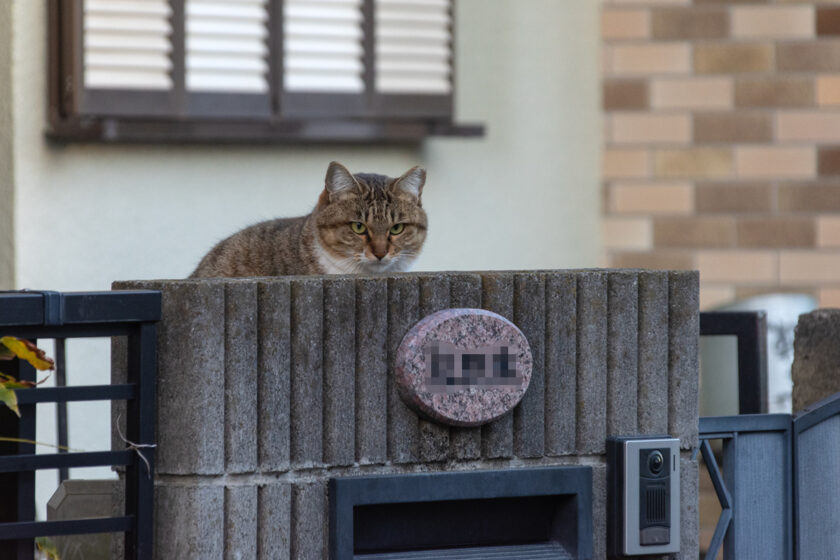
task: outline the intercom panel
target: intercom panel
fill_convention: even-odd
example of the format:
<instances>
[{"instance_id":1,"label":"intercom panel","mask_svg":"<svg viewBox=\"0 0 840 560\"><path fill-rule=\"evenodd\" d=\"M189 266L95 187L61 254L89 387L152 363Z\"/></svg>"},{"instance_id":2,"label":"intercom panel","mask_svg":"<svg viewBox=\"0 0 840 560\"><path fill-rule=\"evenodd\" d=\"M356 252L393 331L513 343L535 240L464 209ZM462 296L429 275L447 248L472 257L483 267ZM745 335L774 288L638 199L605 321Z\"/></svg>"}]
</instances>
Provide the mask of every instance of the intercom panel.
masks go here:
<instances>
[{"instance_id":1,"label":"intercom panel","mask_svg":"<svg viewBox=\"0 0 840 560\"><path fill-rule=\"evenodd\" d=\"M610 553L614 556L630 556L678 552L680 543L680 496L679 439L666 436L624 436L609 438L607 442L608 468L608 538Z\"/></svg>"}]
</instances>

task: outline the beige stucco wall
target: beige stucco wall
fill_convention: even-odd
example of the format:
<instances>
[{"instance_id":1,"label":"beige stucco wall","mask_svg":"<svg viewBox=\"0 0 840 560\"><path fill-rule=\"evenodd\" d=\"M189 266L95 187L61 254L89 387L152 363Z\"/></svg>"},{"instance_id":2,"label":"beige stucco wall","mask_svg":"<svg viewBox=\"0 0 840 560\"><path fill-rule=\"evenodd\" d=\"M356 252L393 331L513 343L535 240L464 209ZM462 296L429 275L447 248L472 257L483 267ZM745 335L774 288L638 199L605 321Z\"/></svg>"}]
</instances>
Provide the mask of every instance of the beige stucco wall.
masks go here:
<instances>
[{"instance_id":1,"label":"beige stucco wall","mask_svg":"<svg viewBox=\"0 0 840 560\"><path fill-rule=\"evenodd\" d=\"M115 279L186 276L213 242L251 222L280 215L297 215L309 211L315 202L328 161L336 159L352 169L397 174L418 162L429 169L424 201L430 216L430 237L416 269L475 269L585 266L598 264L599 85L597 3L581 0L558 2L554 0L459 0L457 7L458 88L457 113L461 121L487 124L485 139L431 139L421 147L343 146L156 146L50 145L44 138L46 99L46 2L14 2L14 116L16 182L17 286L59 289L104 289Z\"/></svg>"},{"instance_id":2,"label":"beige stucco wall","mask_svg":"<svg viewBox=\"0 0 840 560\"><path fill-rule=\"evenodd\" d=\"M488 125L483 139L432 138L419 146L191 146L52 144L46 140L46 1L13 1L13 127L0 129L0 155L11 129L14 149L15 275L17 288L68 290L107 289L114 279L184 278L214 242L246 225L262 219L307 213L316 202L328 161L338 160L353 170L398 174L418 163L429 169L424 201L430 217L430 236L415 270L543 268L596 266L599 262L600 154L598 3L587 0L458 0L457 5L457 119ZM86 403L70 407L70 445L87 451L109 447L107 403ZM73 384L108 382L108 342L70 342L69 377ZM39 439L50 441L54 420L48 407L39 407ZM54 489L54 473L39 474L39 503ZM0 93L9 79L3 64L4 20L0 8ZM3 261L12 250L0 247L0 283ZM8 185L9 171L0 171L0 185ZM4 219L7 198L0 198L0 219ZM4 124L3 103L0 99L0 124ZM9 0L0 1L8 12Z\"/></svg>"},{"instance_id":3,"label":"beige stucco wall","mask_svg":"<svg viewBox=\"0 0 840 560\"><path fill-rule=\"evenodd\" d=\"M13 189L14 179L12 129L12 88L10 79L12 64L12 6L10 2L0 2L0 289L10 289L14 282L14 193Z\"/></svg>"}]
</instances>

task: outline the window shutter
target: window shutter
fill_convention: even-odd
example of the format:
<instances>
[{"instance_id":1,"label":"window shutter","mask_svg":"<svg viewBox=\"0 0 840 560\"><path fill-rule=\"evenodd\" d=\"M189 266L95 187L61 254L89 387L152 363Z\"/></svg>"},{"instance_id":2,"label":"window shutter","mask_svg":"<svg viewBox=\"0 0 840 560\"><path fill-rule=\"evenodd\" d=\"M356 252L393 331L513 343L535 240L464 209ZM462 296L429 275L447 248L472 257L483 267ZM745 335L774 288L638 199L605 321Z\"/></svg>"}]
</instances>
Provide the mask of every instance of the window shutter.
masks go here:
<instances>
[{"instance_id":1,"label":"window shutter","mask_svg":"<svg viewBox=\"0 0 840 560\"><path fill-rule=\"evenodd\" d=\"M269 118L271 114L271 96L269 58L269 0L75 0L80 18L81 56L77 71L81 85L76 105L81 114L143 116L252 117Z\"/></svg>"},{"instance_id":2,"label":"window shutter","mask_svg":"<svg viewBox=\"0 0 840 560\"><path fill-rule=\"evenodd\" d=\"M80 25L79 41L69 46L72 52L77 52L75 83L80 85L74 99L77 110L82 113L144 115L170 114L174 106L172 73L171 6L167 0L83 0L76 3L73 10Z\"/></svg>"},{"instance_id":3,"label":"window shutter","mask_svg":"<svg viewBox=\"0 0 840 560\"><path fill-rule=\"evenodd\" d=\"M170 141L213 138L278 140L416 140L428 134L480 134L480 127L454 127L452 121L453 77L453 0L50 0L50 116L55 137L119 140L131 138Z\"/></svg>"},{"instance_id":4,"label":"window shutter","mask_svg":"<svg viewBox=\"0 0 840 560\"><path fill-rule=\"evenodd\" d=\"M171 33L171 10L166 0L153 0L144 2L109 0L88 0L84 6L84 87L100 89L119 88L157 90L172 89L171 70L171 44L169 40Z\"/></svg>"},{"instance_id":5,"label":"window shutter","mask_svg":"<svg viewBox=\"0 0 840 560\"><path fill-rule=\"evenodd\" d=\"M450 0L372 0L374 4L375 95L374 104L376 112L385 115L442 117L451 115L452 74L452 20Z\"/></svg>"},{"instance_id":6,"label":"window shutter","mask_svg":"<svg viewBox=\"0 0 840 560\"><path fill-rule=\"evenodd\" d=\"M287 116L338 116L359 115L365 112L365 80L364 51L363 0L283 0L283 77L281 110Z\"/></svg>"},{"instance_id":7,"label":"window shutter","mask_svg":"<svg viewBox=\"0 0 840 560\"><path fill-rule=\"evenodd\" d=\"M256 93L267 93L269 89L268 76L267 22L268 18L265 0L243 0L223 3L216 0L186 0L186 86L188 91L218 91Z\"/></svg>"},{"instance_id":8,"label":"window shutter","mask_svg":"<svg viewBox=\"0 0 840 560\"><path fill-rule=\"evenodd\" d=\"M376 0L375 18L376 91L382 93L407 94L435 94L446 95L451 93L451 46L449 0Z\"/></svg>"},{"instance_id":9,"label":"window shutter","mask_svg":"<svg viewBox=\"0 0 840 560\"><path fill-rule=\"evenodd\" d=\"M185 87L187 94L187 110L190 115L223 116L270 116L271 106L269 55L269 11L268 0L186 0L184 10L184 59Z\"/></svg>"}]
</instances>

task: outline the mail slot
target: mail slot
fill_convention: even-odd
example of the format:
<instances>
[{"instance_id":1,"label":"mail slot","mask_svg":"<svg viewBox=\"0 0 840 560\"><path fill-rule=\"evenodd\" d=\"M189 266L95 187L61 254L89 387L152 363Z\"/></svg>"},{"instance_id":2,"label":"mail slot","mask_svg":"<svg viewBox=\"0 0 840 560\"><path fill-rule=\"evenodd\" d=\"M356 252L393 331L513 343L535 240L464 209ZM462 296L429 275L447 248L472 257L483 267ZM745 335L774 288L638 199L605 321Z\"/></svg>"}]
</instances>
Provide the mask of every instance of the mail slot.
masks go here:
<instances>
[{"instance_id":1,"label":"mail slot","mask_svg":"<svg viewBox=\"0 0 840 560\"><path fill-rule=\"evenodd\" d=\"M491 558L526 560L530 558L587 559L592 557L592 476L590 467L579 466L557 467L459 473L431 473L385 476L334 478L330 482L330 532L331 558L338 560L420 559L429 558Z\"/></svg>"}]
</instances>

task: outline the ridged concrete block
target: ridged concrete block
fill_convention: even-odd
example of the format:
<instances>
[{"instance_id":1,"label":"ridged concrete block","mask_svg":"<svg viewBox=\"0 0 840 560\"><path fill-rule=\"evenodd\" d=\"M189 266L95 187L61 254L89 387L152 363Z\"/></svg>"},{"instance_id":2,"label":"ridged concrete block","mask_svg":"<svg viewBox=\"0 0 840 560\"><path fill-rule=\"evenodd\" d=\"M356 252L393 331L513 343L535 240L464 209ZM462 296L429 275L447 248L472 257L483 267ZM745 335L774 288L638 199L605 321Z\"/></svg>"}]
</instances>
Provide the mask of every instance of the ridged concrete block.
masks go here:
<instances>
[{"instance_id":1,"label":"ridged concrete block","mask_svg":"<svg viewBox=\"0 0 840 560\"><path fill-rule=\"evenodd\" d=\"M356 281L356 379L355 392L357 400L356 413L356 459L361 463L384 463L387 458L387 401L388 376L390 369L388 358L388 301L387 278L363 278Z\"/></svg>"},{"instance_id":2,"label":"ridged concrete block","mask_svg":"<svg viewBox=\"0 0 840 560\"><path fill-rule=\"evenodd\" d=\"M573 454L575 450L576 418L576 327L577 287L574 273L547 273L546 278L545 389L545 454L553 456Z\"/></svg>"},{"instance_id":3,"label":"ridged concrete block","mask_svg":"<svg viewBox=\"0 0 840 560\"><path fill-rule=\"evenodd\" d=\"M327 500L327 485L325 480L320 482L294 484L292 491L292 522L291 557L295 560L314 560L327 558L328 523Z\"/></svg>"},{"instance_id":4,"label":"ridged concrete block","mask_svg":"<svg viewBox=\"0 0 840 560\"><path fill-rule=\"evenodd\" d=\"M253 402L255 389L258 385L258 310L257 283L239 281L225 284L225 341L224 352L225 374L225 414L224 418L226 471L230 473L253 472L257 467L257 455L258 411Z\"/></svg>"},{"instance_id":5,"label":"ridged concrete block","mask_svg":"<svg viewBox=\"0 0 840 560\"><path fill-rule=\"evenodd\" d=\"M514 452L517 457L538 457L543 455L545 438L545 362L544 358L545 348L545 284L543 276L537 273L517 273L514 279L514 311L515 323L524 334L531 348L533 363L532 375L529 387L519 404L513 411Z\"/></svg>"},{"instance_id":6,"label":"ridged concrete block","mask_svg":"<svg viewBox=\"0 0 840 560\"><path fill-rule=\"evenodd\" d=\"M264 472L288 470L290 460L290 428L291 350L290 328L291 314L291 290L289 281L259 282L258 291L258 397L257 401L258 421L258 450L260 469Z\"/></svg>"},{"instance_id":7,"label":"ridged concrete block","mask_svg":"<svg viewBox=\"0 0 840 560\"><path fill-rule=\"evenodd\" d=\"M355 459L355 286L352 278L324 280L324 401L324 462L333 465L351 465Z\"/></svg>"},{"instance_id":8,"label":"ridged concrete block","mask_svg":"<svg viewBox=\"0 0 840 560\"><path fill-rule=\"evenodd\" d=\"M531 382L525 395L513 412L513 452L519 457L541 457L545 449L545 280L542 275L535 273L519 273L514 278L513 310L514 321L528 340L534 365L531 374Z\"/></svg>"},{"instance_id":9,"label":"ridged concrete block","mask_svg":"<svg viewBox=\"0 0 840 560\"><path fill-rule=\"evenodd\" d=\"M638 359L638 429L640 434L666 434L668 430L668 344L668 273L663 271L640 271L639 276Z\"/></svg>"},{"instance_id":10,"label":"ridged concrete block","mask_svg":"<svg viewBox=\"0 0 840 560\"><path fill-rule=\"evenodd\" d=\"M290 442L292 464L307 465L321 463L323 459L323 289L322 280L315 278L295 278L291 284L291 434Z\"/></svg>"},{"instance_id":11,"label":"ridged concrete block","mask_svg":"<svg viewBox=\"0 0 840 560\"><path fill-rule=\"evenodd\" d=\"M482 280L482 308L496 313L512 321L514 320L513 294L514 290L514 276L510 273L484 273ZM513 453L513 413L509 413L482 427L482 455L487 458L498 458L511 457Z\"/></svg>"},{"instance_id":12,"label":"ridged concrete block","mask_svg":"<svg viewBox=\"0 0 840 560\"><path fill-rule=\"evenodd\" d=\"M256 486L239 486L224 488L225 499L224 504L225 522L224 527L225 545L224 556L225 560L249 560L257 557L258 499L258 490Z\"/></svg>"},{"instance_id":13,"label":"ridged concrete block","mask_svg":"<svg viewBox=\"0 0 840 560\"><path fill-rule=\"evenodd\" d=\"M195 558L220 559L224 557L225 540L224 521L224 488L220 486L166 486L155 486L155 499L154 556L155 560L170 560L176 558Z\"/></svg>"},{"instance_id":14,"label":"ridged concrete block","mask_svg":"<svg viewBox=\"0 0 840 560\"><path fill-rule=\"evenodd\" d=\"M689 449L698 446L699 407L699 356L699 274L695 271L669 272L669 433L674 437L680 437L682 449Z\"/></svg>"},{"instance_id":15,"label":"ridged concrete block","mask_svg":"<svg viewBox=\"0 0 840 560\"><path fill-rule=\"evenodd\" d=\"M225 288L222 282L184 281L162 284L162 318L158 330L158 368L157 391L158 424L156 458L157 472L163 474L221 474L224 470L224 356Z\"/></svg>"},{"instance_id":16,"label":"ridged concrete block","mask_svg":"<svg viewBox=\"0 0 840 560\"><path fill-rule=\"evenodd\" d=\"M450 275L450 308L480 308L482 296L482 277L477 274L458 274ZM462 427L453 427L450 432L450 450L452 457L459 460L481 458L481 426L468 428Z\"/></svg>"},{"instance_id":17,"label":"ridged concrete block","mask_svg":"<svg viewBox=\"0 0 840 560\"><path fill-rule=\"evenodd\" d=\"M797 412L840 391L840 343L840 309L820 309L800 315L795 331L794 348L794 359L792 367L793 389L793 411Z\"/></svg>"},{"instance_id":18,"label":"ridged concrete block","mask_svg":"<svg viewBox=\"0 0 840 560\"><path fill-rule=\"evenodd\" d=\"M681 552L679 557L686 560L694 560L699 550L699 471L697 460L691 461L691 452L683 452L680 457L681 539Z\"/></svg>"},{"instance_id":19,"label":"ridged concrete block","mask_svg":"<svg viewBox=\"0 0 840 560\"><path fill-rule=\"evenodd\" d=\"M638 276L632 272L611 272L608 277L608 292L607 337L608 341L607 356L607 435L633 435L637 433L637 384L638 336Z\"/></svg>"},{"instance_id":20,"label":"ridged concrete block","mask_svg":"<svg viewBox=\"0 0 840 560\"><path fill-rule=\"evenodd\" d=\"M291 556L291 525L292 493L290 484L277 482L258 488L258 559L263 560L289 560Z\"/></svg>"},{"instance_id":21,"label":"ridged concrete block","mask_svg":"<svg viewBox=\"0 0 840 560\"><path fill-rule=\"evenodd\" d=\"M397 350L404 336L419 319L419 282L417 277L410 276L388 278L388 385L387 400L388 424L387 437L388 459L395 463L415 462L419 456L419 443L420 437L418 416L404 404L398 393L393 367Z\"/></svg>"},{"instance_id":22,"label":"ridged concrete block","mask_svg":"<svg viewBox=\"0 0 840 560\"><path fill-rule=\"evenodd\" d=\"M577 295L577 396L576 419L577 432L576 439L577 453L582 454L604 454L605 449L607 400L607 274L603 272L582 272L578 274Z\"/></svg>"},{"instance_id":23,"label":"ridged concrete block","mask_svg":"<svg viewBox=\"0 0 840 560\"><path fill-rule=\"evenodd\" d=\"M450 437L450 427L421 418L419 424L420 432L419 451L420 461L444 461L449 457ZM420 318L425 317L433 313L450 307L450 286L449 277L444 275L430 275L419 277L420 297Z\"/></svg>"}]
</instances>

